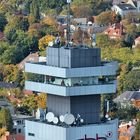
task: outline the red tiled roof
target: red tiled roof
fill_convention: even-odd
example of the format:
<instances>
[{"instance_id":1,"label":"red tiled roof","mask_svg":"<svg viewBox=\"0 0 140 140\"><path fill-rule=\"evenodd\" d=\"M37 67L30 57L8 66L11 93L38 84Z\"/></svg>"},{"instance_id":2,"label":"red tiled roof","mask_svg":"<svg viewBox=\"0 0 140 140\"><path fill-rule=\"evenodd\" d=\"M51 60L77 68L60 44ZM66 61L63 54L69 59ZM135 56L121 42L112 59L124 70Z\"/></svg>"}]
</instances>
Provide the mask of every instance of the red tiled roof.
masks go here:
<instances>
[{"instance_id":1,"label":"red tiled roof","mask_svg":"<svg viewBox=\"0 0 140 140\"><path fill-rule=\"evenodd\" d=\"M111 38L120 38L122 36L123 32L122 25L120 24L115 24L111 26L104 31L105 35L106 34Z\"/></svg>"},{"instance_id":2,"label":"red tiled roof","mask_svg":"<svg viewBox=\"0 0 140 140\"><path fill-rule=\"evenodd\" d=\"M140 41L140 36L136 38L135 41Z\"/></svg>"}]
</instances>

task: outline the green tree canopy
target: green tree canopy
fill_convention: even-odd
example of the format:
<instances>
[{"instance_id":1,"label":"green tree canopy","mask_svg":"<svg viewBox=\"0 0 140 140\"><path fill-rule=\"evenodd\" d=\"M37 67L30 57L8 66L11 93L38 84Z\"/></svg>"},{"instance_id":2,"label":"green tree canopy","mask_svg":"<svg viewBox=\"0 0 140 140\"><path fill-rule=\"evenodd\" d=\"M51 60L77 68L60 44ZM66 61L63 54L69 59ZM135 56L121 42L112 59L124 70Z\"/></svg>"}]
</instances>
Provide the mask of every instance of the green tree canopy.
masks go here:
<instances>
[{"instance_id":1,"label":"green tree canopy","mask_svg":"<svg viewBox=\"0 0 140 140\"><path fill-rule=\"evenodd\" d=\"M124 84L124 91L128 90L131 91L135 91L139 90L140 86L140 70L135 70L131 71L127 74L125 75Z\"/></svg>"},{"instance_id":2,"label":"green tree canopy","mask_svg":"<svg viewBox=\"0 0 140 140\"><path fill-rule=\"evenodd\" d=\"M0 115L0 123L3 129L4 126L8 131L12 132L13 124L12 118L9 110L4 108L2 110L1 108Z\"/></svg>"}]
</instances>

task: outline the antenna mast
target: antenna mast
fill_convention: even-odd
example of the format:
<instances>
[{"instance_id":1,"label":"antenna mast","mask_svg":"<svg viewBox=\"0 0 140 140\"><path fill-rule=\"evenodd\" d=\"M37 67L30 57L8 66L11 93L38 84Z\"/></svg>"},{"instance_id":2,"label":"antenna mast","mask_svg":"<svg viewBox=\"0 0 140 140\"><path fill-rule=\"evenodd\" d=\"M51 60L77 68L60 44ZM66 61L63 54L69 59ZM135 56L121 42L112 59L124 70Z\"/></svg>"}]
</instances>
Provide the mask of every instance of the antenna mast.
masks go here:
<instances>
[{"instance_id":1,"label":"antenna mast","mask_svg":"<svg viewBox=\"0 0 140 140\"><path fill-rule=\"evenodd\" d=\"M71 42L70 41L70 6L71 0L67 0L67 10L68 8L67 13L67 43Z\"/></svg>"}]
</instances>

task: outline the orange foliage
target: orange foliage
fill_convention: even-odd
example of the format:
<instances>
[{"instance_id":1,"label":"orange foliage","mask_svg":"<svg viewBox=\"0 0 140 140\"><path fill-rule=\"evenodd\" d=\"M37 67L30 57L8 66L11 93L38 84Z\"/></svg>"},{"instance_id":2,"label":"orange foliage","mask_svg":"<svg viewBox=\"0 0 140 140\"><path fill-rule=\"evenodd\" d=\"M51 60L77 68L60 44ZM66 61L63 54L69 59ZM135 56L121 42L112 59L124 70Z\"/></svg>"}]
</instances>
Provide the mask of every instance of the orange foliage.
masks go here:
<instances>
[{"instance_id":1,"label":"orange foliage","mask_svg":"<svg viewBox=\"0 0 140 140\"><path fill-rule=\"evenodd\" d=\"M37 96L38 107L44 109L46 109L46 105L47 95L46 93L40 93L38 97Z\"/></svg>"},{"instance_id":2,"label":"orange foliage","mask_svg":"<svg viewBox=\"0 0 140 140\"><path fill-rule=\"evenodd\" d=\"M43 37L39 40L39 49L41 50L45 50L48 45L49 42L54 41L55 37L51 35L47 35Z\"/></svg>"}]
</instances>

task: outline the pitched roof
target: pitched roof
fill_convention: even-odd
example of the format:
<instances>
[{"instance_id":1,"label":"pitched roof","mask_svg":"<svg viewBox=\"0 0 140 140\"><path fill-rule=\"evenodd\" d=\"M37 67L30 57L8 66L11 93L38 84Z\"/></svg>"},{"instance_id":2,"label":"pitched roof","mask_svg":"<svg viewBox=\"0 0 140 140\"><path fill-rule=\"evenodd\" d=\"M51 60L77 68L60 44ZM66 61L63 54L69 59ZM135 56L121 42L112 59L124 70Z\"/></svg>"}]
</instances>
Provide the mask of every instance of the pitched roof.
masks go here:
<instances>
[{"instance_id":1,"label":"pitched roof","mask_svg":"<svg viewBox=\"0 0 140 140\"><path fill-rule=\"evenodd\" d=\"M121 95L114 99L114 102L124 102L134 100L140 100L140 91L127 91L121 94Z\"/></svg>"},{"instance_id":2,"label":"pitched roof","mask_svg":"<svg viewBox=\"0 0 140 140\"><path fill-rule=\"evenodd\" d=\"M0 88L17 88L18 86L18 84L17 83L13 83L1 82L0 80Z\"/></svg>"},{"instance_id":3,"label":"pitched roof","mask_svg":"<svg viewBox=\"0 0 140 140\"><path fill-rule=\"evenodd\" d=\"M125 11L126 10L136 10L136 8L130 4L118 4L117 6L121 9Z\"/></svg>"}]
</instances>

